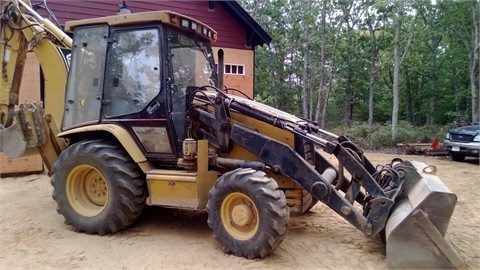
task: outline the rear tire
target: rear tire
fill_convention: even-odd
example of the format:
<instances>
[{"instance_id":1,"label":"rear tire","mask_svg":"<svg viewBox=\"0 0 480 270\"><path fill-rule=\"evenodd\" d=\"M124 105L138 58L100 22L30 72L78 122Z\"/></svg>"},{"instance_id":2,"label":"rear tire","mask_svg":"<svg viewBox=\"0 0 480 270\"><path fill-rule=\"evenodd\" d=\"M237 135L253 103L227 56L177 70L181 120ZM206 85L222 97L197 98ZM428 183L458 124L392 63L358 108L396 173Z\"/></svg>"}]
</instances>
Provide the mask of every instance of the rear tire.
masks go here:
<instances>
[{"instance_id":1,"label":"rear tire","mask_svg":"<svg viewBox=\"0 0 480 270\"><path fill-rule=\"evenodd\" d=\"M262 258L268 255L280 245L286 234L290 217L284 193L278 189L278 185L273 179L266 177L264 172L251 169L237 169L221 176L210 191L210 197L207 204L208 224L213 230L214 238L222 244L225 251L250 259Z\"/></svg>"},{"instance_id":2,"label":"rear tire","mask_svg":"<svg viewBox=\"0 0 480 270\"><path fill-rule=\"evenodd\" d=\"M460 162L465 160L465 155L459 154L451 154L451 157L453 161L455 161Z\"/></svg>"},{"instance_id":3,"label":"rear tire","mask_svg":"<svg viewBox=\"0 0 480 270\"><path fill-rule=\"evenodd\" d=\"M126 228L134 222L141 213L145 203L146 195L145 183L137 166L126 152L118 145L105 140L95 140L93 141L83 141L72 145L63 152L54 166L54 173L51 179L51 184L54 188L52 196L57 203L57 212L65 216L65 223L73 226L75 231L103 235L109 233L113 233Z\"/></svg>"}]
</instances>

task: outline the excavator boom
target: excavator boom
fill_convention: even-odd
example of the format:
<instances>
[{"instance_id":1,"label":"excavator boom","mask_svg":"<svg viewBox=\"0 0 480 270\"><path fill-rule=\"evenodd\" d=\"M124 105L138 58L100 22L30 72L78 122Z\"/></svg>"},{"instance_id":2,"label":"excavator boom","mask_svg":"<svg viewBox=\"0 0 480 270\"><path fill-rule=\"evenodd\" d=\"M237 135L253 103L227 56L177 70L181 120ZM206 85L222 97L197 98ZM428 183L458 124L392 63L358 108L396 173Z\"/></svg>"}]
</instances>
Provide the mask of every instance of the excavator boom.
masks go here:
<instances>
[{"instance_id":1,"label":"excavator boom","mask_svg":"<svg viewBox=\"0 0 480 270\"><path fill-rule=\"evenodd\" d=\"M11 1L2 1L0 24L0 60L2 64L0 83L1 87L0 96L0 150L12 158L24 155L29 152L39 152L50 173L53 168L53 163L57 160L60 153L65 147L65 143L60 139L56 138L59 129L56 121L61 121L63 112L64 95L69 65L61 49L71 49L72 39L47 19L43 18L32 9L29 1L13 0ZM19 106L19 94L27 52L33 52L40 64L44 80L43 103L26 104Z\"/></svg>"}]
</instances>

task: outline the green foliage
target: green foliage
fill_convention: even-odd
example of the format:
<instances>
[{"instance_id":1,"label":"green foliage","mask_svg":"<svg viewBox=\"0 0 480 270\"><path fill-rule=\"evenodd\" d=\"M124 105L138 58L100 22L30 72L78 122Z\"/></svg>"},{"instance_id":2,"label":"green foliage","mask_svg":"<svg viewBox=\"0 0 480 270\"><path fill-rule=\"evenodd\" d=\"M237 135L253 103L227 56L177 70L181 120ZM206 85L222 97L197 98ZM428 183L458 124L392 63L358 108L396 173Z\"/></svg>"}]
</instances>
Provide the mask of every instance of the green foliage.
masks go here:
<instances>
[{"instance_id":1,"label":"green foliage","mask_svg":"<svg viewBox=\"0 0 480 270\"><path fill-rule=\"evenodd\" d=\"M323 0L306 0L302 1L282 0L240 0L241 4L273 38L271 46L256 48L255 98L273 106L300 116L302 105L302 89L308 89L308 108L315 110L319 93L319 76L323 73L325 86L332 85L327 108L327 126L342 125L346 120L356 122L367 122L369 113L368 105L371 58L373 45L367 22L375 26L377 56L373 61L377 68L374 83L373 105L374 123L385 123L392 120L393 53L394 49L395 20L398 12L398 1L380 0L328 0L326 14L326 35L320 36L320 26ZM439 125L447 125L455 121L470 120L472 110L469 66L474 43L473 34L472 1L437 0L435 5L429 0L404 0L403 32L402 47L406 45L407 29L412 32L413 38L400 70L399 87L400 108L399 113L398 140L412 139L412 127ZM365 143L373 145L381 141L392 145L397 142L388 142L388 125L376 124L369 128L376 132ZM326 62L323 67L320 63L320 45L324 38ZM308 115L313 118L316 111L309 111ZM417 20L413 20L414 14L418 14ZM411 126L405 125L402 121L408 122ZM308 63L303 64L308 55ZM305 71L309 78L303 77ZM327 76L331 71L332 77Z\"/></svg>"}]
</instances>

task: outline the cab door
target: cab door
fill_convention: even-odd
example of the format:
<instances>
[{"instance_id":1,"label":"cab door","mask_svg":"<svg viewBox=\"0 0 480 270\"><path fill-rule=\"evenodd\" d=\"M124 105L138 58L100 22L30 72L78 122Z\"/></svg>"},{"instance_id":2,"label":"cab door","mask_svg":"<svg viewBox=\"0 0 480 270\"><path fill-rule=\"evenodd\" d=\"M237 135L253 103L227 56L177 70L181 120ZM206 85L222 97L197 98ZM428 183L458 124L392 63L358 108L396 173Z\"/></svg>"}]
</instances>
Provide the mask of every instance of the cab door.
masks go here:
<instances>
[{"instance_id":1,"label":"cab door","mask_svg":"<svg viewBox=\"0 0 480 270\"><path fill-rule=\"evenodd\" d=\"M168 118L168 106L166 100L165 80L162 56L161 28L153 26L140 28L114 28L111 32L107 66L106 71L102 111L103 115L102 123L114 123L124 126L132 135L148 157L153 158L173 158L176 154L175 145L172 138Z\"/></svg>"},{"instance_id":2,"label":"cab door","mask_svg":"<svg viewBox=\"0 0 480 270\"><path fill-rule=\"evenodd\" d=\"M115 118L126 115L139 114L159 95L162 88L160 55L159 32L158 28L152 28L150 29L131 29L114 31L111 37L111 44L106 75L106 79L103 112L106 117Z\"/></svg>"}]
</instances>

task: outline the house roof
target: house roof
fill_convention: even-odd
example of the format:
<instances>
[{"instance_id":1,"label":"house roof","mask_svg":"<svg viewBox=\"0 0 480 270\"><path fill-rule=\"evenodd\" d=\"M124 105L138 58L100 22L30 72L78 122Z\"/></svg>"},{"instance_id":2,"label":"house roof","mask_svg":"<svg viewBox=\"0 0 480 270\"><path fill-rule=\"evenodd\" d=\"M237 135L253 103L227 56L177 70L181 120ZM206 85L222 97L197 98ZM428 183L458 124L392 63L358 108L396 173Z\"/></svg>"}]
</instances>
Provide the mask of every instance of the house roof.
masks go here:
<instances>
[{"instance_id":1,"label":"house roof","mask_svg":"<svg viewBox=\"0 0 480 270\"><path fill-rule=\"evenodd\" d=\"M268 44L272 41L272 37L249 15L236 1L214 1L221 5L227 11L247 30L247 41L250 46L254 47L258 45L262 46L264 44Z\"/></svg>"}]
</instances>

